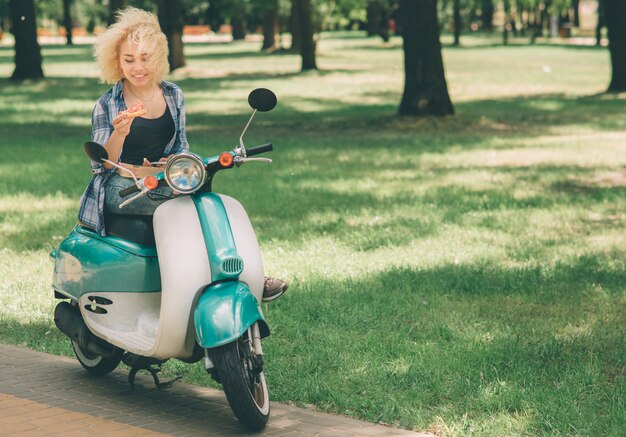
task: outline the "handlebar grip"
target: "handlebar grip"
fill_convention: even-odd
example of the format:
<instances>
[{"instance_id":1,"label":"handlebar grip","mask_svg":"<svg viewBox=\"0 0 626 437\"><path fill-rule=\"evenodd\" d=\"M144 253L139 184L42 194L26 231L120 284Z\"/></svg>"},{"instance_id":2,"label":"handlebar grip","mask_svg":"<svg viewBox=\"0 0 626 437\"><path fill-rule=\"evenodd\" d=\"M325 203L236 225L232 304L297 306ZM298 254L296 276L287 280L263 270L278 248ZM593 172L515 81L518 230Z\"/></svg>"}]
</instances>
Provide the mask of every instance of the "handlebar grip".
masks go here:
<instances>
[{"instance_id":1,"label":"handlebar grip","mask_svg":"<svg viewBox=\"0 0 626 437\"><path fill-rule=\"evenodd\" d=\"M251 156L266 152L272 151L273 147L272 143L268 143L263 145L255 147L249 148L246 150L247 156Z\"/></svg>"},{"instance_id":2,"label":"handlebar grip","mask_svg":"<svg viewBox=\"0 0 626 437\"><path fill-rule=\"evenodd\" d=\"M119 191L120 198L121 197L125 197L135 192L139 192L139 188L135 185L134 185Z\"/></svg>"}]
</instances>

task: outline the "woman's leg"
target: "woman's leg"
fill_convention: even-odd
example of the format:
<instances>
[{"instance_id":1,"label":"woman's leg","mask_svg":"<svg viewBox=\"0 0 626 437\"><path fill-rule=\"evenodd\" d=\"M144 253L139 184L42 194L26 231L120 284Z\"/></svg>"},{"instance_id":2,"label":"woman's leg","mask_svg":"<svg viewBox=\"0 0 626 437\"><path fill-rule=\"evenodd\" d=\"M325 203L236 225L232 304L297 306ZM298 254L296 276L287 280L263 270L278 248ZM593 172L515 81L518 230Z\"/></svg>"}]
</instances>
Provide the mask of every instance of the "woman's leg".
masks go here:
<instances>
[{"instance_id":1,"label":"woman's leg","mask_svg":"<svg viewBox=\"0 0 626 437\"><path fill-rule=\"evenodd\" d=\"M119 196L119 192L124 189L135 185L134 180L130 178L123 177L118 174L113 174L107 183L105 190L105 209L116 214L152 215L157 207L164 202L175 197L170 187L162 187L151 191L147 194L126 205L122 208L118 208L120 204L138 193L132 194L123 198Z\"/></svg>"}]
</instances>

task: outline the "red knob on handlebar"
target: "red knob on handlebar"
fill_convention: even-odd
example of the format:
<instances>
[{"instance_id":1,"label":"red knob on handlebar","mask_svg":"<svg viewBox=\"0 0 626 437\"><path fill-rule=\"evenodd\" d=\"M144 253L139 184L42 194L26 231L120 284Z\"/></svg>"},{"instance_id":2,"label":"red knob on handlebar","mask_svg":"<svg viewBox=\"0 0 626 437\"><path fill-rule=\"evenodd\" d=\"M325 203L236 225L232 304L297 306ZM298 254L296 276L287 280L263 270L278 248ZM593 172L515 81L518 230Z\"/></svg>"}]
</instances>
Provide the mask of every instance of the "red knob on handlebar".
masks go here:
<instances>
[{"instance_id":1,"label":"red knob on handlebar","mask_svg":"<svg viewBox=\"0 0 626 437\"><path fill-rule=\"evenodd\" d=\"M157 188L158 186L158 181L156 177L154 176L147 176L144 181L144 185L147 189L152 190Z\"/></svg>"},{"instance_id":2,"label":"red knob on handlebar","mask_svg":"<svg viewBox=\"0 0 626 437\"><path fill-rule=\"evenodd\" d=\"M230 167L233 163L234 158L231 154L227 152L224 152L220 154L219 158L219 162L222 167Z\"/></svg>"}]
</instances>

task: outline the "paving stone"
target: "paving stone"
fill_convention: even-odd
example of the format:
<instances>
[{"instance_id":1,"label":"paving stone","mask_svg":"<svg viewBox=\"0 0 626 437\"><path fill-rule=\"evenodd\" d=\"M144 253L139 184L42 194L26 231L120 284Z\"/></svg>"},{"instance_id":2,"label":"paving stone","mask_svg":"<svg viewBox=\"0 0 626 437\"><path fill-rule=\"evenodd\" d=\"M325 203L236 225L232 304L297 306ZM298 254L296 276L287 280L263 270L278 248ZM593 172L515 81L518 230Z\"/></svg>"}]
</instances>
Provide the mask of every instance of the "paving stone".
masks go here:
<instances>
[{"instance_id":1,"label":"paving stone","mask_svg":"<svg viewBox=\"0 0 626 437\"><path fill-rule=\"evenodd\" d=\"M177 382L170 390L158 390L149 375L138 375L136 389L131 391L127 382L128 369L119 369L100 379L89 376L75 359L50 355L12 346L0 344L0 435L61 435L69 437L90 436L143 436L172 435L184 437L211 435L229 437L250 435L235 418L222 391ZM344 417L272 402L272 416L262 435L270 437L292 437L329 436L338 437L371 436L380 437L392 435L419 437L433 434L420 434L368 423Z\"/></svg>"}]
</instances>

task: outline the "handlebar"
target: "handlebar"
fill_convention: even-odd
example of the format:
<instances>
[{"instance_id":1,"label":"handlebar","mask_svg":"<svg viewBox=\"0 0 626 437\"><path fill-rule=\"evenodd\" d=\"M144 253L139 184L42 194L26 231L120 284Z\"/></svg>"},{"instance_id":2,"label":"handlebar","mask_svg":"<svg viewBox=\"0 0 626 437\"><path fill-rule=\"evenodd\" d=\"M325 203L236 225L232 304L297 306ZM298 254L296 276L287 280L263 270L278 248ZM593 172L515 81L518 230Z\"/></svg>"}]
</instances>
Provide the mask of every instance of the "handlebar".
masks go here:
<instances>
[{"instance_id":1,"label":"handlebar","mask_svg":"<svg viewBox=\"0 0 626 437\"><path fill-rule=\"evenodd\" d=\"M135 185L134 185L119 191L119 194L122 198L127 196L135 192L136 192L140 191L138 187Z\"/></svg>"},{"instance_id":2,"label":"handlebar","mask_svg":"<svg viewBox=\"0 0 626 437\"><path fill-rule=\"evenodd\" d=\"M271 151L273 150L273 146L272 143L268 143L263 145L250 148L246 149L247 156L251 156Z\"/></svg>"},{"instance_id":3,"label":"handlebar","mask_svg":"<svg viewBox=\"0 0 626 437\"><path fill-rule=\"evenodd\" d=\"M273 146L271 142L266 144L250 148L249 147L246 151L247 156L252 156L271 151L273 150ZM137 186L133 185L119 191L119 196L123 198L142 190ZM159 186L163 186L167 183L163 180L159 180ZM264 158L262 158L254 158L260 160ZM216 170L220 168L218 167Z\"/></svg>"}]
</instances>

